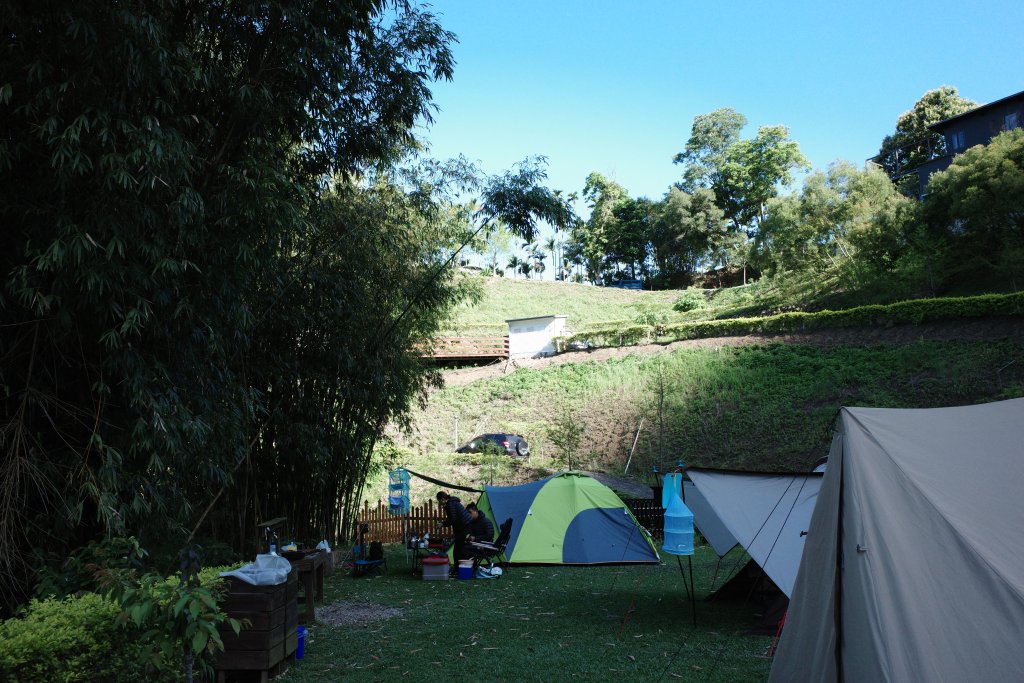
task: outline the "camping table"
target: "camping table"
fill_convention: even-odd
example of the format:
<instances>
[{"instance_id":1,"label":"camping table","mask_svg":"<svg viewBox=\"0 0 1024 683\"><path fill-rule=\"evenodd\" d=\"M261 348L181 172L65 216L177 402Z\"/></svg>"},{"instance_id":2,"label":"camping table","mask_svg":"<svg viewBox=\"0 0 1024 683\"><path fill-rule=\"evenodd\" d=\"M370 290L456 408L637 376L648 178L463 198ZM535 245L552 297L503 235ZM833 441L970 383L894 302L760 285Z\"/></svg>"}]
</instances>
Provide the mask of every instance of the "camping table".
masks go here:
<instances>
[{"instance_id":1,"label":"camping table","mask_svg":"<svg viewBox=\"0 0 1024 683\"><path fill-rule=\"evenodd\" d=\"M299 623L312 623L315 619L315 609L314 602L323 603L323 590L326 559L326 553L322 551L308 555L300 560L290 561L293 569L297 572L299 583L303 585L305 611L299 613Z\"/></svg>"}]
</instances>

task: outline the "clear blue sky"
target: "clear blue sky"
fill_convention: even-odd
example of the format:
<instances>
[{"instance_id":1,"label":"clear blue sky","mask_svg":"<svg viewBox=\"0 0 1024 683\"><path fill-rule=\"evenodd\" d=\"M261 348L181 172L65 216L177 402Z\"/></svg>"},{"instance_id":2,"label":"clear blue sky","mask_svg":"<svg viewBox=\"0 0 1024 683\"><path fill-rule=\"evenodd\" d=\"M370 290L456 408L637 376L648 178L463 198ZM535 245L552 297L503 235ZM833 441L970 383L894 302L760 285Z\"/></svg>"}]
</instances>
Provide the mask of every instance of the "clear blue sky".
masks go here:
<instances>
[{"instance_id":1,"label":"clear blue sky","mask_svg":"<svg viewBox=\"0 0 1024 683\"><path fill-rule=\"evenodd\" d=\"M894 129L896 118L927 90L947 84L983 104L1024 89L1024 0L902 2L806 0L772 2L739 0L544 0L437 0L431 5L445 27L459 36L454 51L458 63L452 83L435 84L434 93L439 109L434 126L424 134L434 157L447 158L463 154L494 174L530 154L548 156L550 186L568 191L580 190L588 173L595 170L613 178L635 196L660 197L681 172L670 160L686 143L694 115L732 106L750 120L749 136L760 125L785 124L816 169L841 157L859 164L876 152L882 137Z\"/></svg>"}]
</instances>

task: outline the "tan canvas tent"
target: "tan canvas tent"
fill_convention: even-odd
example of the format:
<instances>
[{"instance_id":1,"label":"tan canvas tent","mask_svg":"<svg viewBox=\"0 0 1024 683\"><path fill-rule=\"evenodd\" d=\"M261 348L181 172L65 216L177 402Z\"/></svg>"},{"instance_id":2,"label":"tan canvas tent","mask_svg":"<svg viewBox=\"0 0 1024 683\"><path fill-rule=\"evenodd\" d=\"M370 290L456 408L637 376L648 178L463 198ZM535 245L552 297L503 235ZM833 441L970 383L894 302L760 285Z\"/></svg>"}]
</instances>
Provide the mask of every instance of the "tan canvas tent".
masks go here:
<instances>
[{"instance_id":1,"label":"tan canvas tent","mask_svg":"<svg viewBox=\"0 0 1024 683\"><path fill-rule=\"evenodd\" d=\"M845 408L840 412L826 472L816 501L786 623L769 680L774 682L951 681L1021 682L1024 678L1024 398L975 406L912 410Z\"/></svg>"}]
</instances>

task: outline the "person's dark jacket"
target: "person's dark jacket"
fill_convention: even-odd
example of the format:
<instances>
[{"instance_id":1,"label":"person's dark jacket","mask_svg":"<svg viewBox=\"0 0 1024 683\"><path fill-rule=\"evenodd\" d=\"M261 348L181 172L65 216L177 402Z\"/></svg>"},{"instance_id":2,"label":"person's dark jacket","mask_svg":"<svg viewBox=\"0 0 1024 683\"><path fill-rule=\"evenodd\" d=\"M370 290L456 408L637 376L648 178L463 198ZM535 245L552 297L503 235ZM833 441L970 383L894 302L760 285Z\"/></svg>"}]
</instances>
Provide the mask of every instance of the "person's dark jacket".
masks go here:
<instances>
[{"instance_id":1,"label":"person's dark jacket","mask_svg":"<svg viewBox=\"0 0 1024 683\"><path fill-rule=\"evenodd\" d=\"M492 523L483 513L479 513L476 518L471 521L468 532L471 537L477 541L484 541L489 542L494 539L494 531Z\"/></svg>"},{"instance_id":2,"label":"person's dark jacket","mask_svg":"<svg viewBox=\"0 0 1024 683\"><path fill-rule=\"evenodd\" d=\"M457 531L465 532L472 520L470 514L462 504L459 498L452 496L445 502L444 508L446 519L443 524L445 526L451 526Z\"/></svg>"}]
</instances>

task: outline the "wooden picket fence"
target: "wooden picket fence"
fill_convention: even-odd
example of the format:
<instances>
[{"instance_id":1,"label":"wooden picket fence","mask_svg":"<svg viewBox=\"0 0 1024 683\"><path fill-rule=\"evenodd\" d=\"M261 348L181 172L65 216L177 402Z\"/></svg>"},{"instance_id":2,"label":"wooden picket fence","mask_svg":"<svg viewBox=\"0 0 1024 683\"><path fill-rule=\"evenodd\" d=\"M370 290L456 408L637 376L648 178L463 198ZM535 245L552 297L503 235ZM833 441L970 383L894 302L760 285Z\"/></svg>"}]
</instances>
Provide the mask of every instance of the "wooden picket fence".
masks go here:
<instances>
[{"instance_id":1,"label":"wooden picket fence","mask_svg":"<svg viewBox=\"0 0 1024 683\"><path fill-rule=\"evenodd\" d=\"M444 520L444 514L440 506L433 500L428 500L425 505L412 506L408 514L399 516L391 515L388 506L380 502L372 509L367 501L359 515L359 525L367 524L369 529L366 535L366 542L378 541L385 543L404 543L410 536L420 536L428 532L432 538L450 539L450 528L438 529L436 524ZM663 537L663 520L664 510L659 501L640 499L623 499L623 501L642 525L656 538Z\"/></svg>"},{"instance_id":2,"label":"wooden picket fence","mask_svg":"<svg viewBox=\"0 0 1024 683\"><path fill-rule=\"evenodd\" d=\"M432 538L451 538L451 528L438 529L437 524L445 519L443 509L433 500L428 500L425 505L411 506L409 513L399 516L390 514L388 506L380 502L372 509L367 501L359 515L359 526L365 523L369 528L365 538L367 542L378 541L385 543L403 543L411 536L421 536L428 532Z\"/></svg>"}]
</instances>

